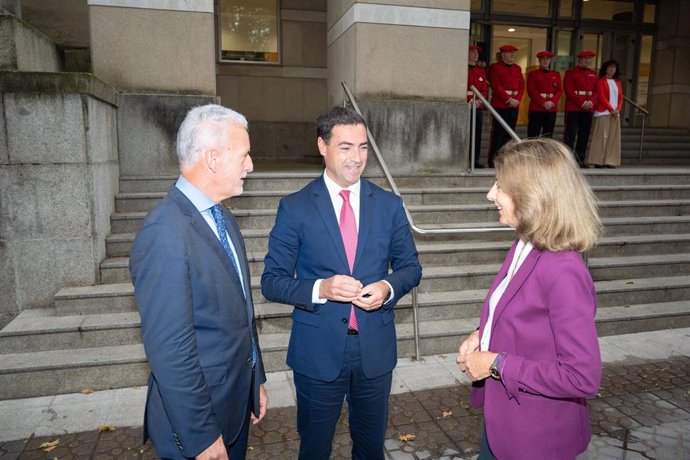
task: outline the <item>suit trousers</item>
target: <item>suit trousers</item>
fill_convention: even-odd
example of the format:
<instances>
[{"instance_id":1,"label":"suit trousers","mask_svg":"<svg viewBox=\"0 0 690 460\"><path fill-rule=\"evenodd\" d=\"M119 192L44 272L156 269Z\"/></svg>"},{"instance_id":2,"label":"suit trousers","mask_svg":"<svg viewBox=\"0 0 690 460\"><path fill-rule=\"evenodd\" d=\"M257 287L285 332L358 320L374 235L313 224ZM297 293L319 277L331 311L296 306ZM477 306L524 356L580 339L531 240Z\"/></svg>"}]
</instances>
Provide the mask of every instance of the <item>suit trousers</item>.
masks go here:
<instances>
[{"instance_id":1,"label":"suit trousers","mask_svg":"<svg viewBox=\"0 0 690 460\"><path fill-rule=\"evenodd\" d=\"M591 130L593 114L592 112L586 112L570 111L565 113L564 143L573 150L579 165L584 167L587 147Z\"/></svg>"},{"instance_id":2,"label":"suit trousers","mask_svg":"<svg viewBox=\"0 0 690 460\"><path fill-rule=\"evenodd\" d=\"M297 396L297 427L301 438L299 456L300 460L329 460L336 426L341 413L344 397L348 403L350 434L353 442L352 453L352 460L384 460L384 444L388 415L388 401L391 388L392 372L370 379L363 375L360 358L360 346L358 336L347 336L344 362L340 375L332 382L317 380L295 372L294 379Z\"/></svg>"},{"instance_id":3,"label":"suit trousers","mask_svg":"<svg viewBox=\"0 0 690 460\"><path fill-rule=\"evenodd\" d=\"M486 432L486 426L484 426L482 432L480 443L480 450L478 460L496 460L496 458L493 454L488 443L488 440Z\"/></svg>"},{"instance_id":4,"label":"suit trousers","mask_svg":"<svg viewBox=\"0 0 690 460\"><path fill-rule=\"evenodd\" d=\"M592 132L592 140L590 150L587 161L587 164L603 166L619 166L621 162L621 139L620 118L612 115L594 117Z\"/></svg>"},{"instance_id":5,"label":"suit trousers","mask_svg":"<svg viewBox=\"0 0 690 460\"><path fill-rule=\"evenodd\" d=\"M492 121L492 129L488 157L488 163L489 167L493 167L496 154L511 138L510 134L504 129L498 121L494 118ZM496 111L504 120L510 128L514 130L518 119L518 108L497 108Z\"/></svg>"},{"instance_id":6,"label":"suit trousers","mask_svg":"<svg viewBox=\"0 0 690 460\"><path fill-rule=\"evenodd\" d=\"M552 112L530 111L528 115L528 138L547 137L552 138L556 121L556 113Z\"/></svg>"}]
</instances>

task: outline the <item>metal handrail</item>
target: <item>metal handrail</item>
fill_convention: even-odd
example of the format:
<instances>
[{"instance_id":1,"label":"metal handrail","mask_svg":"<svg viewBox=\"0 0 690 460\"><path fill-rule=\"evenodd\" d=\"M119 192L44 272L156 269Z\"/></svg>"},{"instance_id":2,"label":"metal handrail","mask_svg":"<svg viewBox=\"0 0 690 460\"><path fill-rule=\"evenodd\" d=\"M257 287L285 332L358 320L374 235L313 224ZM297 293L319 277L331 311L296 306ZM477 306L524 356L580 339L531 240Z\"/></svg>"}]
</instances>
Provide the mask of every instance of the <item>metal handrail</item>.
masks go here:
<instances>
[{"instance_id":1,"label":"metal handrail","mask_svg":"<svg viewBox=\"0 0 690 460\"><path fill-rule=\"evenodd\" d=\"M371 133L367 125L366 130L368 138L376 157L393 192L402 199L403 207L412 231L420 235L433 234L453 234L476 233L507 231L514 231L514 229L509 227L492 227L470 228L421 228L415 224L412 216L407 207L403 198ZM415 287L411 292L413 313L413 329L415 345L415 360L421 360L419 340L418 303L417 288ZM346 82L341 82L349 101L355 111L361 116L363 116ZM521 139L512 131L514 138ZM503 121L499 116L498 120Z\"/></svg>"},{"instance_id":2,"label":"metal handrail","mask_svg":"<svg viewBox=\"0 0 690 460\"><path fill-rule=\"evenodd\" d=\"M641 165L642 157L642 151L643 147L644 137L645 124L647 115L649 115L649 111L644 108L623 94L623 99L632 105L636 109L643 113L640 142L638 157L638 166Z\"/></svg>"},{"instance_id":3,"label":"metal handrail","mask_svg":"<svg viewBox=\"0 0 690 460\"><path fill-rule=\"evenodd\" d=\"M474 97L479 99L483 104L489 110L491 114L516 142L521 142L520 138L516 133L504 120L475 86L471 85L469 89L474 93ZM473 138L476 128L476 106L473 101L472 106L471 128L472 136ZM469 171L474 173L475 155L476 155L475 148L475 143L471 141L471 147L470 166Z\"/></svg>"}]
</instances>

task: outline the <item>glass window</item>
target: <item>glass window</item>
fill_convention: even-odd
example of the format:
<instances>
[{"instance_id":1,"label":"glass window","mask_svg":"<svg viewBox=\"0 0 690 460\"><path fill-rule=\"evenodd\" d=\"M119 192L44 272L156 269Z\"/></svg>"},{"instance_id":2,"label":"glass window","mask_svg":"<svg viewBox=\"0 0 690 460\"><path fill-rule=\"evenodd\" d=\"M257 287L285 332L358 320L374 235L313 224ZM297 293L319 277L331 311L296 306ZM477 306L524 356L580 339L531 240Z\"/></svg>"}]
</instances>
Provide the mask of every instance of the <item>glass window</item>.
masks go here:
<instances>
[{"instance_id":1,"label":"glass window","mask_svg":"<svg viewBox=\"0 0 690 460\"><path fill-rule=\"evenodd\" d=\"M278 52L278 2L274 0L221 0L219 20L221 57L221 61L279 63Z\"/></svg>"},{"instance_id":2,"label":"glass window","mask_svg":"<svg viewBox=\"0 0 690 460\"><path fill-rule=\"evenodd\" d=\"M471 12L482 12L482 0L471 0Z\"/></svg>"},{"instance_id":3,"label":"glass window","mask_svg":"<svg viewBox=\"0 0 690 460\"><path fill-rule=\"evenodd\" d=\"M532 0L528 2L521 0L495 0L491 2L492 13L504 13L519 14L531 16L539 16L544 17L549 16L549 0Z\"/></svg>"},{"instance_id":4,"label":"glass window","mask_svg":"<svg viewBox=\"0 0 690 460\"><path fill-rule=\"evenodd\" d=\"M573 0L561 0L559 6L559 16L562 17L569 18L573 16Z\"/></svg>"},{"instance_id":5,"label":"glass window","mask_svg":"<svg viewBox=\"0 0 690 460\"><path fill-rule=\"evenodd\" d=\"M653 35L643 35L641 42L640 57L638 71L636 102L641 106L646 108L648 101L648 89L651 63L653 44Z\"/></svg>"},{"instance_id":6,"label":"glass window","mask_svg":"<svg viewBox=\"0 0 690 460\"><path fill-rule=\"evenodd\" d=\"M633 22L634 0L583 0L583 11L582 15L583 19L597 19L610 21Z\"/></svg>"},{"instance_id":7,"label":"glass window","mask_svg":"<svg viewBox=\"0 0 690 460\"><path fill-rule=\"evenodd\" d=\"M603 34L583 34L581 37L579 51L586 50L591 50L596 52L596 56L592 64L592 68L597 72L602 61L603 39Z\"/></svg>"},{"instance_id":8,"label":"glass window","mask_svg":"<svg viewBox=\"0 0 690 460\"><path fill-rule=\"evenodd\" d=\"M572 36L573 34L571 30L558 30L556 37L556 47L555 51L557 55L552 61L552 68L562 73L573 66L574 60L571 55L572 43Z\"/></svg>"},{"instance_id":9,"label":"glass window","mask_svg":"<svg viewBox=\"0 0 690 460\"><path fill-rule=\"evenodd\" d=\"M654 4L645 4L644 7L644 23L654 23L655 21L656 5Z\"/></svg>"},{"instance_id":10,"label":"glass window","mask_svg":"<svg viewBox=\"0 0 690 460\"><path fill-rule=\"evenodd\" d=\"M511 44L518 48L518 50L515 55L515 63L519 65L525 73L537 67L538 63L535 54L540 51L546 49L547 29L534 27L502 25L493 25L492 48L494 52L499 53L499 47L505 44ZM497 53L491 63L496 62L501 58Z\"/></svg>"}]
</instances>

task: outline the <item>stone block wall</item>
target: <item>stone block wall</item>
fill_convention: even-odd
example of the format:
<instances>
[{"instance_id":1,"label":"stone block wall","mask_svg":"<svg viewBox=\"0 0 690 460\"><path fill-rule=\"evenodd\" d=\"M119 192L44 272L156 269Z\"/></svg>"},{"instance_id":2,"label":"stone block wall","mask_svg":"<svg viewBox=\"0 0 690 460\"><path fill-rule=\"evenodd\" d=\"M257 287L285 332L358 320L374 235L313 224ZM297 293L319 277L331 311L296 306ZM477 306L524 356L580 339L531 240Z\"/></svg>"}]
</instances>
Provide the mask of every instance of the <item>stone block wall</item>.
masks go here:
<instances>
[{"instance_id":1,"label":"stone block wall","mask_svg":"<svg viewBox=\"0 0 690 460\"><path fill-rule=\"evenodd\" d=\"M7 318L26 308L50 306L54 295L62 287L94 284L98 280L99 264L105 257L105 239L110 230L110 215L114 210L114 197L118 189L118 151L116 129L117 93L88 75L82 74L80 82L81 91L60 91L74 86L74 75L69 85L64 82L71 77L58 74L37 74L12 72L0 72L0 230L0 316ZM99 91L90 91L93 86L101 87Z\"/></svg>"}]
</instances>

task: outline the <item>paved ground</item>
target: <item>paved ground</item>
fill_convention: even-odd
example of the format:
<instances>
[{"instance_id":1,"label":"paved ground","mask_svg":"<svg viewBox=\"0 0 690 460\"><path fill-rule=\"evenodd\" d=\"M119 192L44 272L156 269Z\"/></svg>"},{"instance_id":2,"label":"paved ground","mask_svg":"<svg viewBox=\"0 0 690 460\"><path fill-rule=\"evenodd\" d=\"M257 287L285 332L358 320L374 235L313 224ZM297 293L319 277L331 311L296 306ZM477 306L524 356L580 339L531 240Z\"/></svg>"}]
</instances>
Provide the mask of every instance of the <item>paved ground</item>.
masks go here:
<instances>
[{"instance_id":1,"label":"paved ground","mask_svg":"<svg viewBox=\"0 0 690 460\"><path fill-rule=\"evenodd\" d=\"M588 450L579 459L690 459L690 328L601 338L604 372L600 394L590 402L590 419L594 436ZM141 447L141 421L145 387L83 394L65 395L0 402L0 460L28 459L157 458L150 444ZM401 359L395 372L385 453L391 459L476 459L482 414L468 406L468 382L454 366L454 355L440 355L425 358L423 364ZM299 437L295 429L294 390L289 372L270 374L269 393L272 407L266 420L251 432L249 459L296 458ZM344 408L334 442L333 459L349 459L350 443L347 424L347 414ZM60 441L52 451L45 452L41 444ZM113 425L114 431L98 431L99 425ZM403 435L415 435L415 441L400 441Z\"/></svg>"}]
</instances>

